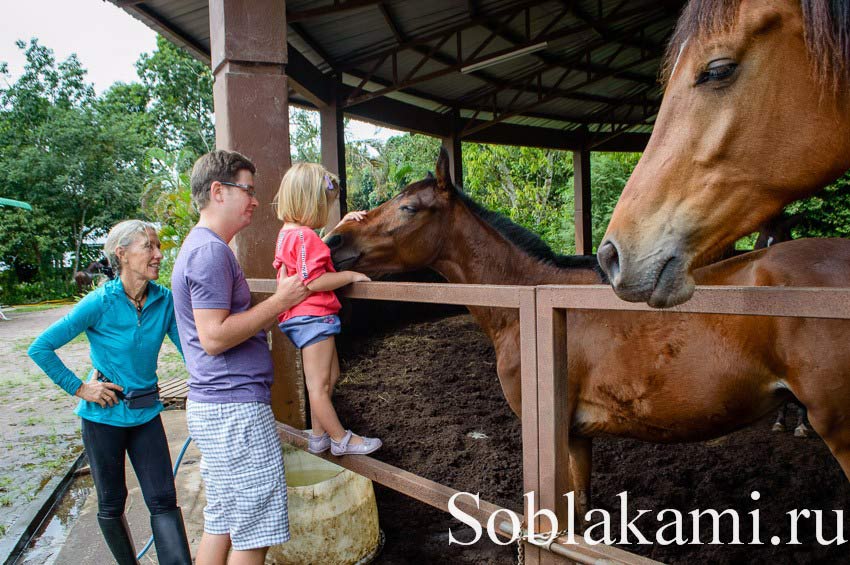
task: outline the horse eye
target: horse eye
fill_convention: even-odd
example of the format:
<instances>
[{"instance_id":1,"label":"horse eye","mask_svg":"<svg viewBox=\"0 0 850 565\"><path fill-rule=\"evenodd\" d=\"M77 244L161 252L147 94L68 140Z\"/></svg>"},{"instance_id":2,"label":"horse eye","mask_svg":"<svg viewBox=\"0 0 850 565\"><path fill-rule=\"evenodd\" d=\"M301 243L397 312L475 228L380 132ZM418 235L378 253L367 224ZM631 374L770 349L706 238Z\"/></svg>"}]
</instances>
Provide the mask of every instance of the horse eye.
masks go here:
<instances>
[{"instance_id":1,"label":"horse eye","mask_svg":"<svg viewBox=\"0 0 850 565\"><path fill-rule=\"evenodd\" d=\"M407 213L413 214L417 212L417 209L414 207L406 205L402 205L401 207L400 205L400 210Z\"/></svg>"},{"instance_id":2,"label":"horse eye","mask_svg":"<svg viewBox=\"0 0 850 565\"><path fill-rule=\"evenodd\" d=\"M695 85L716 81L723 81L730 78L734 74L738 64L729 59L721 59L710 62L707 66L696 78Z\"/></svg>"}]
</instances>

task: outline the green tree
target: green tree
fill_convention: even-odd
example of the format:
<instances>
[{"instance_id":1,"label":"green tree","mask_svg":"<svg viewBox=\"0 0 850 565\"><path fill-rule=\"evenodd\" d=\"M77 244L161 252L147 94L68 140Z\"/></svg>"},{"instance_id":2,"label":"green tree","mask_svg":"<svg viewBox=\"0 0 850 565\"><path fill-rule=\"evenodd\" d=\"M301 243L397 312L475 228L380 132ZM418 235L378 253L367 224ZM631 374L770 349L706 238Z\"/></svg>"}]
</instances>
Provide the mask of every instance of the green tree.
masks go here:
<instances>
[{"instance_id":1,"label":"green tree","mask_svg":"<svg viewBox=\"0 0 850 565\"><path fill-rule=\"evenodd\" d=\"M162 267L160 271L160 282L169 286L174 261L183 241L198 220L198 212L192 204L190 182L190 170L194 157L190 150L166 151L160 148L152 148L148 151L145 167L148 177L141 200L142 209L147 218L160 224L159 236L161 241L163 256Z\"/></svg>"},{"instance_id":2,"label":"green tree","mask_svg":"<svg viewBox=\"0 0 850 565\"><path fill-rule=\"evenodd\" d=\"M591 156L591 226L594 252L602 239L609 223L614 209L626 183L640 158L641 153L607 153L593 152Z\"/></svg>"},{"instance_id":3,"label":"green tree","mask_svg":"<svg viewBox=\"0 0 850 565\"><path fill-rule=\"evenodd\" d=\"M293 162L312 162L321 163L320 132L320 124L318 112L290 106L289 110L290 124L290 144L291 158Z\"/></svg>"},{"instance_id":4,"label":"green tree","mask_svg":"<svg viewBox=\"0 0 850 565\"><path fill-rule=\"evenodd\" d=\"M161 36L157 36L157 50L150 54L143 54L136 64L138 73L151 101L148 110L156 127L160 147L167 150L178 150L189 149L196 157L215 148L215 137L213 121L213 106L212 75L208 66L193 57Z\"/></svg>"},{"instance_id":5,"label":"green tree","mask_svg":"<svg viewBox=\"0 0 850 565\"><path fill-rule=\"evenodd\" d=\"M116 221L134 215L138 209L138 196L142 181L140 166L145 150L139 145L148 137L140 120L116 110L118 103L97 104L92 86L85 81L85 71L74 55L57 65L52 51L33 40L28 44L17 42L26 57L24 72L17 81L0 88L0 171L4 179L4 195L30 202L34 209L23 223L12 220L0 222L0 260L13 267L19 280L31 279L43 270L51 271L62 267L64 254L71 251L75 269L85 254L84 243L88 238L104 234ZM113 102L124 96L117 93L109 100ZM22 246L14 242L27 242Z\"/></svg>"}]
</instances>

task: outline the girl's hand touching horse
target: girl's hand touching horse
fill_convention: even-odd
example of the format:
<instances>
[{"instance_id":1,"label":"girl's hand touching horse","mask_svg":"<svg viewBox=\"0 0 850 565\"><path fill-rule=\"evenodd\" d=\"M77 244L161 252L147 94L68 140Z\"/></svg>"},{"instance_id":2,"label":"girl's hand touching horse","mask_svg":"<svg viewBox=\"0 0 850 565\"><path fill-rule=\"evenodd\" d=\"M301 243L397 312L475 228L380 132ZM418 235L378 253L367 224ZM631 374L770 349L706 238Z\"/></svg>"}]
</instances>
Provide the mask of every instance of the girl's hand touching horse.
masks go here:
<instances>
[{"instance_id":1,"label":"girl's hand touching horse","mask_svg":"<svg viewBox=\"0 0 850 565\"><path fill-rule=\"evenodd\" d=\"M359 222L366 218L368 211L353 211L346 214L341 220L338 225L342 224L349 221L355 221Z\"/></svg>"}]
</instances>

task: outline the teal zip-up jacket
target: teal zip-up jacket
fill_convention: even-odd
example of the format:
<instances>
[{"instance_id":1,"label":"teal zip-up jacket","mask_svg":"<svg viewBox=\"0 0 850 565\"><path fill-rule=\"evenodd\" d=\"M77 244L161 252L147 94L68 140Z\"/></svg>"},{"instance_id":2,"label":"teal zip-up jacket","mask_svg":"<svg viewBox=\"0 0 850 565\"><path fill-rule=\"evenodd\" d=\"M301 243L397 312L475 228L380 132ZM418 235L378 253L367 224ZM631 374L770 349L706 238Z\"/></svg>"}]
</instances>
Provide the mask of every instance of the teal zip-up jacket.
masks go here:
<instances>
[{"instance_id":1,"label":"teal zip-up jacket","mask_svg":"<svg viewBox=\"0 0 850 565\"><path fill-rule=\"evenodd\" d=\"M156 372L159 352L166 333L182 354L173 306L172 294L169 290L153 282L149 282L147 299L140 315L125 295L120 278L116 278L90 292L65 316L46 329L29 347L28 355L57 385L73 396L83 383L62 361L54 352L83 332L87 334L93 367L86 380L93 378L94 369L98 369L113 382L123 387L124 392L153 388L158 380ZM81 400L74 413L89 421L125 427L143 424L154 418L163 408L160 402L150 408L130 409L121 401L111 407L102 408L99 404Z\"/></svg>"}]
</instances>

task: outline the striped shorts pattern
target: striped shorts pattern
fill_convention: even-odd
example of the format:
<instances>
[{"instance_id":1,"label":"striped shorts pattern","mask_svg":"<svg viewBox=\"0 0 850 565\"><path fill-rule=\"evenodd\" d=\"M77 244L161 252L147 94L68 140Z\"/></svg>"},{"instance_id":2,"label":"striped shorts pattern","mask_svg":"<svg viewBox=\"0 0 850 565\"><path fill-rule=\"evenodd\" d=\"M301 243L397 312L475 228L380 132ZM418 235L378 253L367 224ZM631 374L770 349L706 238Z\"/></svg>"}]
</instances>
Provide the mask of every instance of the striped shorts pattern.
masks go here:
<instances>
[{"instance_id":1,"label":"striped shorts pattern","mask_svg":"<svg viewBox=\"0 0 850 565\"><path fill-rule=\"evenodd\" d=\"M271 407L261 403L205 403L188 400L187 405L187 420L189 432L202 454L200 468L206 491L207 504L204 510L204 531L210 534L229 534L234 550L245 550L266 547L286 542L290 539L285 476L281 448Z\"/></svg>"}]
</instances>

